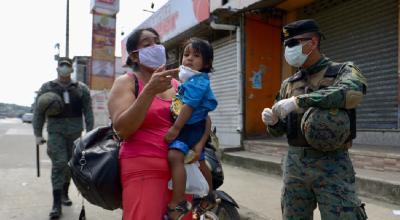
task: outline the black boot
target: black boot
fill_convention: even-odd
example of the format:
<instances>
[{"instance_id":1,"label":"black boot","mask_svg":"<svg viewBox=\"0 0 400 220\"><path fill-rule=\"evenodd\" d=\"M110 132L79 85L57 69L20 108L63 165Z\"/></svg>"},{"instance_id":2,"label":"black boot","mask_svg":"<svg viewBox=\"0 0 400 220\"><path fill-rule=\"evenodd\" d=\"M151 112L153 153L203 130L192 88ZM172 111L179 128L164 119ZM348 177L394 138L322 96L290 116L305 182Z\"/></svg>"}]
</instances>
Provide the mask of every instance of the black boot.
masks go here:
<instances>
[{"instance_id":1,"label":"black boot","mask_svg":"<svg viewBox=\"0 0 400 220\"><path fill-rule=\"evenodd\" d=\"M69 184L71 183L65 183L63 187L63 191L61 199L63 205L67 206L71 206L72 205L72 201L69 199L68 194Z\"/></svg>"},{"instance_id":2,"label":"black boot","mask_svg":"<svg viewBox=\"0 0 400 220\"><path fill-rule=\"evenodd\" d=\"M61 196L62 190L53 190L53 206L51 211L49 215L49 216L51 220L55 219L59 219L62 213L61 202Z\"/></svg>"}]
</instances>

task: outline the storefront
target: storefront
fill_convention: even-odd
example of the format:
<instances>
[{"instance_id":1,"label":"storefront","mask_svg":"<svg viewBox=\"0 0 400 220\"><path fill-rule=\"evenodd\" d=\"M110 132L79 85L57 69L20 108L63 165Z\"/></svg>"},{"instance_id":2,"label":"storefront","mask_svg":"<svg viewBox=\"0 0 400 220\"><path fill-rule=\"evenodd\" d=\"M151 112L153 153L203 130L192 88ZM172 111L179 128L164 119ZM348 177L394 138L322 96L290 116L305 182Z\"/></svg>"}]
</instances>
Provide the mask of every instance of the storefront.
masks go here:
<instances>
[{"instance_id":1,"label":"storefront","mask_svg":"<svg viewBox=\"0 0 400 220\"><path fill-rule=\"evenodd\" d=\"M400 142L400 109L398 63L399 1L395 0L382 1L342 0L283 0L279 1L259 0L249 0L245 1L233 0L222 3L218 1L200 1L210 3L208 14L196 12L196 7L192 5L186 7L182 2L197 2L185 1L171 0L140 26L163 27L160 32L169 54L168 64L171 68L178 66L182 51L181 44L190 37L201 37L212 42L214 49L214 71L211 75L212 87L219 102L218 108L210 114L223 146L240 146L243 139L265 136L265 127L259 118L263 108L272 106L283 79L291 75L295 70L287 65L284 60L280 37L282 26L297 19L309 18L316 19L327 38L321 42L321 52L336 62L352 61L360 68L368 80L368 92L363 102L357 110L358 142L373 144L394 144ZM179 23L182 18L180 10L187 11L193 10L192 15L204 14L201 19L194 19L192 23ZM169 25L161 25L156 22L162 22ZM165 29L170 26L171 30Z\"/></svg>"},{"instance_id":2,"label":"storefront","mask_svg":"<svg viewBox=\"0 0 400 220\"><path fill-rule=\"evenodd\" d=\"M360 143L378 145L383 144L398 145L400 138L400 114L399 107L400 100L398 66L399 56L398 58L399 9L397 0L381 1L377 0L369 1L355 0L347 1L338 0L334 1L320 0L299 9L298 14L300 18L313 18L318 22L326 37L321 43L321 51L334 61L340 62L351 61L359 67L368 80L368 91L362 103L357 110L357 121L358 137L355 141Z\"/></svg>"},{"instance_id":3,"label":"storefront","mask_svg":"<svg viewBox=\"0 0 400 220\"><path fill-rule=\"evenodd\" d=\"M373 1L354 0L350 1L318 1L301 9L299 16L302 18L314 18L319 24L327 39L322 42L321 49L328 57L337 62L352 61L360 68L368 80L368 92L362 104L357 110L357 124L359 129L398 129L398 102L397 104L398 93L398 0L377 1Z\"/></svg>"}]
</instances>

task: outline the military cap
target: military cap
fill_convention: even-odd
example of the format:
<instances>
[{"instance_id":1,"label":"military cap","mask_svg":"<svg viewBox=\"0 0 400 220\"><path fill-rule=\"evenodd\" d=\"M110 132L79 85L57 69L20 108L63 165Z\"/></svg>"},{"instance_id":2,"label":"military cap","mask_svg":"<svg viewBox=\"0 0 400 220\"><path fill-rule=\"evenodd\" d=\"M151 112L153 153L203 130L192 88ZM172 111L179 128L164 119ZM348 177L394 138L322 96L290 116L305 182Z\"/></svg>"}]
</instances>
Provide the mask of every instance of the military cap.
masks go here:
<instances>
[{"instance_id":1,"label":"military cap","mask_svg":"<svg viewBox=\"0 0 400 220\"><path fill-rule=\"evenodd\" d=\"M66 57L60 57L58 60L58 66L62 65L63 64L69 64L67 65L72 66L72 60L70 58Z\"/></svg>"},{"instance_id":2,"label":"military cap","mask_svg":"<svg viewBox=\"0 0 400 220\"><path fill-rule=\"evenodd\" d=\"M299 20L288 24L283 27L281 34L281 40L283 41L298 35L306 33L315 32L319 33L322 37L323 36L318 25L315 20L311 19L306 19L302 20Z\"/></svg>"}]
</instances>

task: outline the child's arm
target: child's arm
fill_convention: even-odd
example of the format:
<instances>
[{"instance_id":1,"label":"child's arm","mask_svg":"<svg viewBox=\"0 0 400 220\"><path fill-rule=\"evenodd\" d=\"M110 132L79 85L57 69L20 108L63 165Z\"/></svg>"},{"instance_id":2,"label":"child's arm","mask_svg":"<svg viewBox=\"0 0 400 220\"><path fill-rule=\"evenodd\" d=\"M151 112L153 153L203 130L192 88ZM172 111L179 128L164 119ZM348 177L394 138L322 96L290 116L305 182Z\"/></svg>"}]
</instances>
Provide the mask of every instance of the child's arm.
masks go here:
<instances>
[{"instance_id":1,"label":"child's arm","mask_svg":"<svg viewBox=\"0 0 400 220\"><path fill-rule=\"evenodd\" d=\"M167 143L171 143L179 134L179 133L182 128L190 118L192 114L193 110L193 108L186 104L184 104L181 109L179 114L175 122L171 128L168 131L164 138L164 139Z\"/></svg>"}]
</instances>

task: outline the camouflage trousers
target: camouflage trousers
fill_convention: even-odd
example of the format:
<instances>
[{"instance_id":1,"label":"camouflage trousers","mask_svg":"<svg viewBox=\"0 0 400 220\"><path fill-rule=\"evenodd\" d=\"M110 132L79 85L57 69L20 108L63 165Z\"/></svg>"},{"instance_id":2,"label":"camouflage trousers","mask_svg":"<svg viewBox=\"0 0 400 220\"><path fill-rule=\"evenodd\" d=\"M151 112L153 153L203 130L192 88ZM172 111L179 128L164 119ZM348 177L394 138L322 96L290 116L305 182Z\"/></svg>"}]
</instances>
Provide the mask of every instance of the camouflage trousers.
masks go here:
<instances>
[{"instance_id":1,"label":"camouflage trousers","mask_svg":"<svg viewBox=\"0 0 400 220\"><path fill-rule=\"evenodd\" d=\"M289 147L288 154L284 157L283 168L283 177L284 183L281 200L282 212L284 220L312 220L314 210L318 204L322 220L363 220L367 218L365 211L364 206L358 198L355 191L355 173L347 150L341 150L337 152L331 152L327 154L310 148L294 147Z\"/></svg>"},{"instance_id":2,"label":"camouflage trousers","mask_svg":"<svg viewBox=\"0 0 400 220\"><path fill-rule=\"evenodd\" d=\"M47 149L47 153L50 158L52 163L52 167L51 178L53 190L58 190L63 188L64 183L69 183L71 179L70 171L67 164L70 159L72 155L73 145L73 141L80 137L81 133L76 133L68 135L60 133L54 132L49 132L48 135Z\"/></svg>"}]
</instances>

